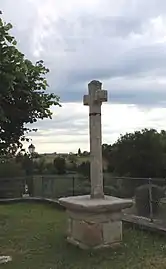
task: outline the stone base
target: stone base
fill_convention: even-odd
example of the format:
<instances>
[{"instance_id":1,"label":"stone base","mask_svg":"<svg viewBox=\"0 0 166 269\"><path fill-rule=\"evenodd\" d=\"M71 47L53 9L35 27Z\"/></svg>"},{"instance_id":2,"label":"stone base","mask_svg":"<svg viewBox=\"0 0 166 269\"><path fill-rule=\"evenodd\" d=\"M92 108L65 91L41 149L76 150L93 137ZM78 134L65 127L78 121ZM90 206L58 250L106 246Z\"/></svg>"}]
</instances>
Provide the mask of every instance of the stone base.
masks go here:
<instances>
[{"instance_id":1,"label":"stone base","mask_svg":"<svg viewBox=\"0 0 166 269\"><path fill-rule=\"evenodd\" d=\"M73 197L62 198L59 200L62 205L66 207L67 212L68 216L68 220L67 241L83 249L93 248L95 249L107 247L112 247L116 246L120 244L122 240L122 228L121 213L122 209L132 206L132 201L109 196L105 196L105 199L90 199L90 196L77 196Z\"/></svg>"}]
</instances>

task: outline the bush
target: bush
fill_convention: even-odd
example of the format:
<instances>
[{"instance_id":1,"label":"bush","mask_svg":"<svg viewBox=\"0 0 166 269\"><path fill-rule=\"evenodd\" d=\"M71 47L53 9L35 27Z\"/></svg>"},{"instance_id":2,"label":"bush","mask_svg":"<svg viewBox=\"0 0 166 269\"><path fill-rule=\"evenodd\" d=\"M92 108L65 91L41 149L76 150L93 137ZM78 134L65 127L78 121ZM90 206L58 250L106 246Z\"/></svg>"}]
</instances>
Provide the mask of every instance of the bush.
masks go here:
<instances>
[{"instance_id":1,"label":"bush","mask_svg":"<svg viewBox=\"0 0 166 269\"><path fill-rule=\"evenodd\" d=\"M79 187L74 190L74 195L89 195L90 193L90 188L88 187Z\"/></svg>"},{"instance_id":2,"label":"bush","mask_svg":"<svg viewBox=\"0 0 166 269\"><path fill-rule=\"evenodd\" d=\"M8 160L10 161L5 161L1 163L0 164L0 198L16 198L21 196L24 190L24 177L25 173L20 164L12 160Z\"/></svg>"},{"instance_id":3,"label":"bush","mask_svg":"<svg viewBox=\"0 0 166 269\"><path fill-rule=\"evenodd\" d=\"M79 166L78 164L77 171L77 172L87 178L90 178L90 162L88 161L84 162L82 162Z\"/></svg>"},{"instance_id":4,"label":"bush","mask_svg":"<svg viewBox=\"0 0 166 269\"><path fill-rule=\"evenodd\" d=\"M134 197L136 189L137 188L142 185L143 185L145 181L141 179L131 178L119 178L117 181L117 185L119 196L119 197L124 198L130 198Z\"/></svg>"},{"instance_id":5,"label":"bush","mask_svg":"<svg viewBox=\"0 0 166 269\"><path fill-rule=\"evenodd\" d=\"M6 162L0 163L0 178L1 178L18 177L23 176L25 175L25 171L22 168L20 164L13 161L8 161Z\"/></svg>"},{"instance_id":6,"label":"bush","mask_svg":"<svg viewBox=\"0 0 166 269\"><path fill-rule=\"evenodd\" d=\"M150 215L150 203L149 188L149 184L147 184L137 188L135 194L136 208L139 215L147 217ZM164 195L164 189L156 185L153 185L151 186L152 190L152 210L153 214L154 214L158 213L160 200Z\"/></svg>"},{"instance_id":7,"label":"bush","mask_svg":"<svg viewBox=\"0 0 166 269\"><path fill-rule=\"evenodd\" d=\"M85 188L91 188L91 185L90 181L85 180L87 181L82 181L81 184L82 187Z\"/></svg>"},{"instance_id":8,"label":"bush","mask_svg":"<svg viewBox=\"0 0 166 269\"><path fill-rule=\"evenodd\" d=\"M61 175L66 173L66 159L62 157L56 157L54 160L54 166L57 172L57 174Z\"/></svg>"},{"instance_id":9,"label":"bush","mask_svg":"<svg viewBox=\"0 0 166 269\"><path fill-rule=\"evenodd\" d=\"M104 194L107 195L113 196L117 197L118 195L118 191L115 187L111 186L105 186L104 189Z\"/></svg>"}]
</instances>

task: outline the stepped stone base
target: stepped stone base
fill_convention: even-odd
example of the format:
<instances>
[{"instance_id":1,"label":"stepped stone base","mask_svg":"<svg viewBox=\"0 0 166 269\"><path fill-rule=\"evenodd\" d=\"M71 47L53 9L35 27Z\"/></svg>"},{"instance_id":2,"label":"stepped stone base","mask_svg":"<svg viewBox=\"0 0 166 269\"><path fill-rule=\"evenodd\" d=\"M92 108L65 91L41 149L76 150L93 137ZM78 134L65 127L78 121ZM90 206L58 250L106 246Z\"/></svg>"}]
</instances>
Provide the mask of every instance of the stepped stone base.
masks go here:
<instances>
[{"instance_id":1,"label":"stepped stone base","mask_svg":"<svg viewBox=\"0 0 166 269\"><path fill-rule=\"evenodd\" d=\"M63 198L59 199L60 204L65 207L68 215L68 219L67 240L71 243L83 249L93 248L95 249L107 247L111 247L119 245L122 241L122 209L132 206L132 200L122 199L106 195L104 199L90 199L89 195L84 196L79 196Z\"/></svg>"}]
</instances>

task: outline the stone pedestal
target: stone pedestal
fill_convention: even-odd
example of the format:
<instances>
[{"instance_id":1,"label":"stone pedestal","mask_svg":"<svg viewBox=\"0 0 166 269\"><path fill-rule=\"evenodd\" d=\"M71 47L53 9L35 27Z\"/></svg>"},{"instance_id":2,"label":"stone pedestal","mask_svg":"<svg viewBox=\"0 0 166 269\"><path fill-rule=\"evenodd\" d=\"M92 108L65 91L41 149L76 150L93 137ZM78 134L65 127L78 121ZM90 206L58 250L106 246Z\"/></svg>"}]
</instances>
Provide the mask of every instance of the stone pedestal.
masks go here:
<instances>
[{"instance_id":1,"label":"stone pedestal","mask_svg":"<svg viewBox=\"0 0 166 269\"><path fill-rule=\"evenodd\" d=\"M106 195L104 199L90 199L89 195L84 196L79 196L63 198L59 199L60 204L66 208L68 216L68 221L67 240L71 243L78 246L83 249L94 248L94 249L107 247L111 247L115 245L120 244L122 240L122 223L121 219L122 209L132 206L132 200L122 199Z\"/></svg>"}]
</instances>

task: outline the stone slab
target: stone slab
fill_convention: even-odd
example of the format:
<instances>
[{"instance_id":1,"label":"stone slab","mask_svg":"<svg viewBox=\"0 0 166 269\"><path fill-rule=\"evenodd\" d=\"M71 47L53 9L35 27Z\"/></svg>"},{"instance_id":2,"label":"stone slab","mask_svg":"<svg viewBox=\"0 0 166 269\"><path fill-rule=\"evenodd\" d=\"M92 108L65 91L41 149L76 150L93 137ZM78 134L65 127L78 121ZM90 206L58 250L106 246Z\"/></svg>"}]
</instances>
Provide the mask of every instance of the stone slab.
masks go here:
<instances>
[{"instance_id":1,"label":"stone slab","mask_svg":"<svg viewBox=\"0 0 166 269\"><path fill-rule=\"evenodd\" d=\"M99 213L83 212L71 211L67 210L67 214L69 218L77 220L84 220L90 223L103 223L112 221L120 221L122 218L122 212L115 212L109 213L111 212Z\"/></svg>"},{"instance_id":2,"label":"stone slab","mask_svg":"<svg viewBox=\"0 0 166 269\"><path fill-rule=\"evenodd\" d=\"M72 235L73 239L80 242L86 246L93 247L102 244L102 225L100 224L91 224L83 221L73 220L72 229Z\"/></svg>"},{"instance_id":3,"label":"stone slab","mask_svg":"<svg viewBox=\"0 0 166 269\"><path fill-rule=\"evenodd\" d=\"M86 221L80 220L71 219L69 224L70 226L69 231L70 229L70 231L67 236L67 241L83 249L92 249L110 247L115 247L120 245L122 241L122 221L116 221L114 222L110 221L106 223L90 223Z\"/></svg>"},{"instance_id":4,"label":"stone slab","mask_svg":"<svg viewBox=\"0 0 166 269\"><path fill-rule=\"evenodd\" d=\"M122 221L115 221L117 222L112 222L104 223L103 226L103 236L104 244L118 243L122 241Z\"/></svg>"},{"instance_id":5,"label":"stone slab","mask_svg":"<svg viewBox=\"0 0 166 269\"><path fill-rule=\"evenodd\" d=\"M124 209L132 206L133 202L132 200L128 199L123 199L111 196L105 196L104 199L92 199L91 200L90 195L86 195L82 196L74 196L62 198L59 199L59 203L63 206L68 210L72 211L98 213L104 212L102 213L109 212L119 212Z\"/></svg>"}]
</instances>

